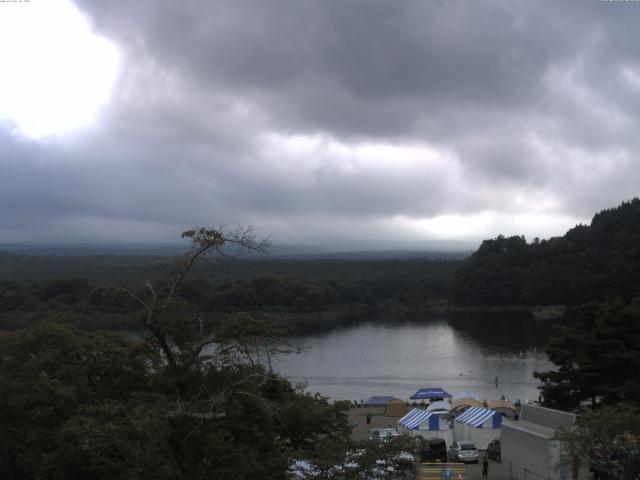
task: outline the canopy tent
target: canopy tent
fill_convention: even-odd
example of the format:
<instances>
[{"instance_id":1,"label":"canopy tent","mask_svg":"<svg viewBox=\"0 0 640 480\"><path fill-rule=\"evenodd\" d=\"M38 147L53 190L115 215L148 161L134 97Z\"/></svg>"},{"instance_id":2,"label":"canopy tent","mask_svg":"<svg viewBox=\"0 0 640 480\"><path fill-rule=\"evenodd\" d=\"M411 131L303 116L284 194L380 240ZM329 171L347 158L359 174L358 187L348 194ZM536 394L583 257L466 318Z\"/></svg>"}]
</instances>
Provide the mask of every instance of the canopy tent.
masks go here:
<instances>
[{"instance_id":1,"label":"canopy tent","mask_svg":"<svg viewBox=\"0 0 640 480\"><path fill-rule=\"evenodd\" d=\"M384 415L390 417L401 417L407 414L408 410L407 405L402 400L398 399L392 399L387 405Z\"/></svg>"},{"instance_id":2,"label":"canopy tent","mask_svg":"<svg viewBox=\"0 0 640 480\"><path fill-rule=\"evenodd\" d=\"M476 392L470 391L465 391L455 394L453 394L453 400L468 398L473 399L479 402L480 401L482 397Z\"/></svg>"},{"instance_id":3,"label":"canopy tent","mask_svg":"<svg viewBox=\"0 0 640 480\"><path fill-rule=\"evenodd\" d=\"M427 412L444 411L449 412L451 409L451 404L445 401L436 401L431 403L430 403L427 408Z\"/></svg>"},{"instance_id":4,"label":"canopy tent","mask_svg":"<svg viewBox=\"0 0 640 480\"><path fill-rule=\"evenodd\" d=\"M486 449L489 444L492 440L500 438L500 427L502 423L502 415L498 412L489 409L477 407L471 407L454 419L454 439L472 441L478 449Z\"/></svg>"},{"instance_id":5,"label":"canopy tent","mask_svg":"<svg viewBox=\"0 0 640 480\"><path fill-rule=\"evenodd\" d=\"M473 398L465 397L464 398L454 399L451 405L451 411L456 412L461 411L470 407L474 407L483 408L483 404L479 401Z\"/></svg>"},{"instance_id":6,"label":"canopy tent","mask_svg":"<svg viewBox=\"0 0 640 480\"><path fill-rule=\"evenodd\" d=\"M430 413L423 409L414 408L407 414L400 419L399 419L397 423L406 429L416 430L417 429L422 428L427 430L432 429L432 430L439 429L439 417Z\"/></svg>"},{"instance_id":7,"label":"canopy tent","mask_svg":"<svg viewBox=\"0 0 640 480\"><path fill-rule=\"evenodd\" d=\"M447 420L442 418L439 414L433 412L429 412L423 409L414 408L406 415L398 420L398 432L402 434L413 436L421 436L424 438L442 438L449 444L453 439L452 431Z\"/></svg>"},{"instance_id":8,"label":"canopy tent","mask_svg":"<svg viewBox=\"0 0 640 480\"><path fill-rule=\"evenodd\" d=\"M497 412L484 408L476 407L472 407L466 411L455 419L457 423L467 424L477 428L487 427L487 420L491 420L491 428L500 428L502 420L501 415L496 415Z\"/></svg>"},{"instance_id":9,"label":"canopy tent","mask_svg":"<svg viewBox=\"0 0 640 480\"><path fill-rule=\"evenodd\" d=\"M441 388L421 388L409 398L412 400L438 400L446 398L451 398L451 395L445 391Z\"/></svg>"},{"instance_id":10,"label":"canopy tent","mask_svg":"<svg viewBox=\"0 0 640 480\"><path fill-rule=\"evenodd\" d=\"M499 412L503 415L509 418L513 418L517 413L518 409L514 404L509 401L505 400L496 400L489 402L488 407L490 409Z\"/></svg>"},{"instance_id":11,"label":"canopy tent","mask_svg":"<svg viewBox=\"0 0 640 480\"><path fill-rule=\"evenodd\" d=\"M363 405L368 406L387 406L390 401L395 399L397 397L391 396L382 395L380 396L373 396L368 399L364 401Z\"/></svg>"}]
</instances>

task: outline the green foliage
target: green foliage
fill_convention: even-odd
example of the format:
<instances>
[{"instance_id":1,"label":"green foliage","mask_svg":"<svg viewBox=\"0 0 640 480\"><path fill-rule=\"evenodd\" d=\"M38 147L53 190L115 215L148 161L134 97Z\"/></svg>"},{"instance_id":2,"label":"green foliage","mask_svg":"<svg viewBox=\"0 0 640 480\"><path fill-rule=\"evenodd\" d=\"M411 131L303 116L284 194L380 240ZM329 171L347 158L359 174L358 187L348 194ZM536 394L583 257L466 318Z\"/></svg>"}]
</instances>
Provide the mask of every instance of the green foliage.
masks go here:
<instances>
[{"instance_id":1,"label":"green foliage","mask_svg":"<svg viewBox=\"0 0 640 480\"><path fill-rule=\"evenodd\" d=\"M465 262L456 274L453 284L453 296L456 304L477 305L543 305L562 304L577 305L617 295L627 302L640 291L640 199L636 198L613 209L603 211L595 215L590 226L578 225L563 236L528 244L522 236L506 237L500 236L495 239L484 241L480 248Z\"/></svg>"},{"instance_id":2,"label":"green foliage","mask_svg":"<svg viewBox=\"0 0 640 480\"><path fill-rule=\"evenodd\" d=\"M291 460L306 455L325 443L348 444L349 430L343 404L330 404L324 398L303 393L265 366L263 358L292 351L278 340L281 333L267 322L244 314L233 314L207 335L191 304L179 296L180 287L198 260L229 242L244 248L261 248L244 229L227 234L219 230L198 228L184 234L193 241L193 248L178 261L173 281L159 284L148 281L140 288L103 288L103 292L118 293L139 305L140 328L147 334L139 341L114 332L84 332L74 326L76 318L60 316L22 331L0 335L0 476L9 480L36 479L205 479L216 478L255 479L285 479ZM47 286L42 298L68 297L85 283L65 282Z\"/></svg>"},{"instance_id":3,"label":"green foliage","mask_svg":"<svg viewBox=\"0 0 640 480\"><path fill-rule=\"evenodd\" d=\"M68 437L84 425L106 442L120 441L121 432L114 428L118 422L105 422L105 414L113 415L126 424L138 405L140 395L147 391L148 372L158 361L157 355L144 344L132 343L122 335L110 332L82 333L66 323L44 322L25 332L3 334L0 338L0 422L3 426L2 447L3 478L82 478L71 471L66 473L58 468L60 459L68 459L82 466L83 461L68 456ZM78 455L90 454L99 457L99 452L91 450L91 436L84 436L82 440L85 444L76 445ZM116 461L96 457L96 464L108 464ZM97 478L115 478L95 472ZM108 438L105 428L111 431Z\"/></svg>"},{"instance_id":4,"label":"green foliage","mask_svg":"<svg viewBox=\"0 0 640 480\"><path fill-rule=\"evenodd\" d=\"M226 349L177 369L169 368L160 351L147 341L128 339L125 335L109 332L82 332L68 323L50 321L39 323L27 331L2 334L0 339L0 422L4 434L0 436L0 477L8 479L58 478L62 479L167 478L284 478L290 460L314 450L319 441L346 442L349 433L343 404L332 405L320 396L311 396L293 388L286 380L256 364L250 365L240 362ZM250 336L257 344L259 335L269 336L266 325L254 322L234 336L232 322L224 328L223 344L242 343Z\"/></svg>"},{"instance_id":5,"label":"green foliage","mask_svg":"<svg viewBox=\"0 0 640 480\"><path fill-rule=\"evenodd\" d=\"M620 300L599 304L590 304L577 309L574 320L567 325L559 325L554 328L546 349L550 360L556 365L557 370L534 374L543 382L542 393L545 405L563 409L575 409L585 402L595 405L599 403L608 404L619 402L630 402L640 404L640 383L638 373L640 369L640 354L637 349L640 342L640 298L626 305Z\"/></svg>"},{"instance_id":6,"label":"green foliage","mask_svg":"<svg viewBox=\"0 0 640 480\"><path fill-rule=\"evenodd\" d=\"M640 410L623 404L604 406L598 409L586 411L580 418L578 427L570 430L560 430L555 437L566 445L566 454L569 459L580 459L584 462L590 462L592 468L598 472L620 479L635 479L640 475Z\"/></svg>"},{"instance_id":7,"label":"green foliage","mask_svg":"<svg viewBox=\"0 0 640 480\"><path fill-rule=\"evenodd\" d=\"M230 267L219 271L209 264L195 264L190 273L180 284L177 293L184 309L188 307L209 328L212 316L237 311L260 313L287 319L288 327L300 334L321 330L357 320L356 315L382 309L404 311L419 308L428 308L431 302L440 302L448 296L448 285L459 262L412 259L413 260L353 261L314 260L310 261L237 261ZM140 286L149 279L158 295L168 295L171 286L166 280L172 269L165 263L162 277L155 269L159 265L151 265L148 279L138 277L145 270L119 265L112 267L111 273L120 272L124 280L120 283L106 282L108 275L103 279L60 278L34 281L0 281L0 328L12 328L16 325L28 326L28 320L45 318L51 312L81 312L80 321L85 328L137 330L140 324L133 315L139 311L139 302L115 288L125 284L140 298L149 292ZM78 273L92 274L91 268ZM110 284L113 288L96 288ZM180 262L184 266L185 258L180 256Z\"/></svg>"},{"instance_id":8,"label":"green foliage","mask_svg":"<svg viewBox=\"0 0 640 480\"><path fill-rule=\"evenodd\" d=\"M297 465L296 471L304 475L305 480L413 480L415 476L415 466L414 459L418 454L420 447L419 437L400 436L383 442L365 441L353 443L347 442L323 442L310 454L302 458L306 463Z\"/></svg>"},{"instance_id":9,"label":"green foliage","mask_svg":"<svg viewBox=\"0 0 640 480\"><path fill-rule=\"evenodd\" d=\"M197 262L210 254L226 256L220 249L229 243L244 248L260 248L264 243L256 241L247 230L237 230L229 234L217 229L197 228L182 235L192 240L192 249L178 260L172 282L147 282L138 287L104 287L92 293L101 305L122 297L138 307L140 327L146 334L138 340L113 332L85 332L75 326L78 317L60 315L26 330L0 334L0 476L6 480L41 479L208 479L212 478L257 479L286 479L293 460L305 458L317 465L318 478L390 478L387 470L401 444L384 446L351 444L346 412L350 402L330 403L320 395L308 395L271 370L271 357L297 351L280 339L284 332L264 319L236 312L217 322L211 332L206 332L191 299L199 295L182 295L187 276L194 270ZM53 281L36 290L38 300L47 302L62 298L71 303L78 301L77 293L87 290L87 282ZM10 292L20 288L10 284Z\"/></svg>"}]
</instances>

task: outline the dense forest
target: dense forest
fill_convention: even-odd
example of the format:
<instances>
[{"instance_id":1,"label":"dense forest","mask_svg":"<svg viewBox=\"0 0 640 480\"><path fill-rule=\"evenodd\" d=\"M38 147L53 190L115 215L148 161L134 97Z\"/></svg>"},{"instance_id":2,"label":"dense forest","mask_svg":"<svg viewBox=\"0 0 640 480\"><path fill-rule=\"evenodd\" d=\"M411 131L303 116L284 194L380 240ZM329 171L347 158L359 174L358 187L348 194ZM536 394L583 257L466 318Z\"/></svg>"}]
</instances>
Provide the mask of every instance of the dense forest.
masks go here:
<instances>
[{"instance_id":1,"label":"dense forest","mask_svg":"<svg viewBox=\"0 0 640 480\"><path fill-rule=\"evenodd\" d=\"M601 211L594 216L590 225L578 225L567 232L564 236L543 240L535 239L529 244L523 236L501 237L484 241L476 252L466 260L455 276L452 286L452 298L457 305L577 305L610 297L619 297L628 302L640 290L640 199L635 198L617 207Z\"/></svg>"},{"instance_id":2,"label":"dense forest","mask_svg":"<svg viewBox=\"0 0 640 480\"><path fill-rule=\"evenodd\" d=\"M466 259L426 256L422 258L388 259L238 259L229 263L202 264L194 267L191 277L180 285L180 296L208 322L218 315L236 311L244 311L266 315L284 322L295 332L316 331L382 314L391 317L420 309L424 311L442 310L446 306L487 306L578 305L617 296L628 302L640 289L640 200L635 199L595 215L590 225L578 225L561 237L527 242L522 236L500 237L484 241L478 250ZM74 312L89 328L135 328L136 303L103 286L123 286L137 288L149 280L162 289L175 268L173 257L133 255L53 256L38 257L0 252L0 328L21 328L53 312Z\"/></svg>"},{"instance_id":3,"label":"dense forest","mask_svg":"<svg viewBox=\"0 0 640 480\"><path fill-rule=\"evenodd\" d=\"M308 333L373 318L378 314L390 319L415 311L442 311L444 307L487 306L576 305L617 296L628 302L640 287L640 200L636 199L595 215L590 225L578 225L563 236L529 243L522 236L500 237L484 241L478 250L465 260L458 257L432 256L398 259L288 259L248 258L227 262L194 266L192 276L180 285L180 295L209 324L228 312L245 311L265 315L287 325L293 333ZM80 323L89 328L136 329L136 303L103 286L139 286L150 280L162 290L175 268L173 257L134 255L49 256L41 257L0 252L0 328L11 329L24 327L52 312L69 312L78 315Z\"/></svg>"},{"instance_id":4,"label":"dense forest","mask_svg":"<svg viewBox=\"0 0 640 480\"><path fill-rule=\"evenodd\" d=\"M449 283L461 262L454 258L427 258L398 259L325 259L305 260L283 259L239 259L235 261L194 266L192 276L179 285L181 298L201 313L208 325L216 317L233 311L245 311L265 315L287 324L291 331L301 333L320 330L358 321L364 316L372 317L377 311L392 316L419 309L428 310L447 301ZM112 255L81 257L35 257L5 253L0 255L0 328L22 328L53 312L63 311L77 314L81 323L90 328L136 329L136 303L108 287L129 286L134 289L150 280L161 290L168 287L166 281L176 269L173 257L116 256Z\"/></svg>"}]
</instances>

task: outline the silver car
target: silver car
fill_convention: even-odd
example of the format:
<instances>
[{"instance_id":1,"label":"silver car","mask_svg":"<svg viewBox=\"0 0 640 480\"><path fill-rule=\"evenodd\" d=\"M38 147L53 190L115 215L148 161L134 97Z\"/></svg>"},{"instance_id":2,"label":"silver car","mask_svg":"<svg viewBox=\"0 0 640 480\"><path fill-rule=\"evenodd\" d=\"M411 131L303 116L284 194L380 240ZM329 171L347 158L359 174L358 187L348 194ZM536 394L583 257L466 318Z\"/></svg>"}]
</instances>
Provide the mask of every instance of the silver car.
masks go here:
<instances>
[{"instance_id":1,"label":"silver car","mask_svg":"<svg viewBox=\"0 0 640 480\"><path fill-rule=\"evenodd\" d=\"M454 441L449 448L448 455L450 459L460 462L472 462L477 463L479 457L478 450L472 442L468 441Z\"/></svg>"}]
</instances>

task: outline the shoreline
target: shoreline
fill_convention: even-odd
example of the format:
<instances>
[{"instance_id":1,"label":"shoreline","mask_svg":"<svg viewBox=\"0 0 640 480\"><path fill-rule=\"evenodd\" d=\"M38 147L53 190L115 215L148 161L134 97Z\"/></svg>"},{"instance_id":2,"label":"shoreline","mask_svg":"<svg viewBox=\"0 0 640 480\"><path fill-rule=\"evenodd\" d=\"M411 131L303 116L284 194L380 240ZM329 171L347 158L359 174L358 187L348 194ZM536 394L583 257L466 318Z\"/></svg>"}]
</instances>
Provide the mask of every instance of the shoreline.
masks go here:
<instances>
[{"instance_id":1,"label":"shoreline","mask_svg":"<svg viewBox=\"0 0 640 480\"><path fill-rule=\"evenodd\" d=\"M349 305L339 309L304 312L255 310L246 313L273 319L281 323L288 329L291 336L322 334L336 329L354 327L368 322L377 323L400 323L412 320L406 317L417 316L438 316L448 320L455 320L455 314L482 315L498 314L503 315L519 315L530 316L532 321L549 322L561 320L568 307L561 305L534 305L530 306L510 305L499 306L485 305L451 305L442 300L433 303L412 306L396 303L388 303L375 306ZM79 326L91 330L137 331L139 326L136 320L136 313L112 313L96 312L92 314L80 314L68 310L68 314L77 318ZM50 312L40 311L16 311L0 313L0 331L14 331L28 328L34 323L48 317ZM202 312L206 318L205 323L213 323L216 319L233 312ZM486 322L492 319L481 319Z\"/></svg>"}]
</instances>

